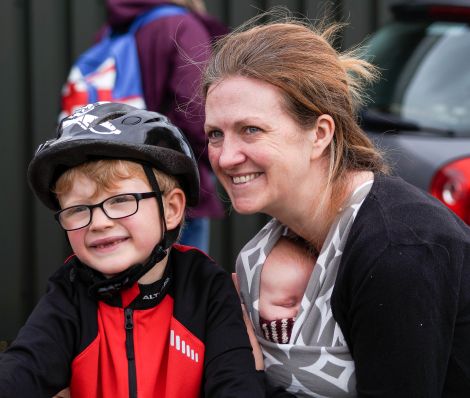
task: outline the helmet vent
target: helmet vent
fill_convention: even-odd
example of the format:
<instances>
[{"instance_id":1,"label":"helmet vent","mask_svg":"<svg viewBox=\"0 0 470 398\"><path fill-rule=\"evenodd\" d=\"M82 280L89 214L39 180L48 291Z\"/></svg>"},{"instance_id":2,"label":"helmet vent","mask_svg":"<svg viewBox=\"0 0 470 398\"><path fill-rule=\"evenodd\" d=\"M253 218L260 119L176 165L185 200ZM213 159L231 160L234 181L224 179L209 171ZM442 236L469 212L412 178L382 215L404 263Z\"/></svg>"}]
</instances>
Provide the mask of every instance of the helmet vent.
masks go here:
<instances>
[{"instance_id":1,"label":"helmet vent","mask_svg":"<svg viewBox=\"0 0 470 398\"><path fill-rule=\"evenodd\" d=\"M116 119L126 115L128 113L124 112L114 112L104 116L104 117L95 121L95 125L101 124L107 122L107 121Z\"/></svg>"},{"instance_id":2,"label":"helmet vent","mask_svg":"<svg viewBox=\"0 0 470 398\"><path fill-rule=\"evenodd\" d=\"M163 119L161 118L151 118L153 119L149 119L144 122L145 123L161 122L162 122Z\"/></svg>"},{"instance_id":3,"label":"helmet vent","mask_svg":"<svg viewBox=\"0 0 470 398\"><path fill-rule=\"evenodd\" d=\"M140 118L142 117L134 116L130 116L122 120L122 124L125 125L136 125L140 123L142 119Z\"/></svg>"}]
</instances>

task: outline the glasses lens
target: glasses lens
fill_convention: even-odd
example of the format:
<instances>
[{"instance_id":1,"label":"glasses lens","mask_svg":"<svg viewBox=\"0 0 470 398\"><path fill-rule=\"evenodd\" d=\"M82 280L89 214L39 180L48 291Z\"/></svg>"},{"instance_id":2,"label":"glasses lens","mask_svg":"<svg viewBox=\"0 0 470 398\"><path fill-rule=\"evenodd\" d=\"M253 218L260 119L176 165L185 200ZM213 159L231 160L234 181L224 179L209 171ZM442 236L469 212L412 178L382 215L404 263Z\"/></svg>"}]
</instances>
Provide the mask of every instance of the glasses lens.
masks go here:
<instances>
[{"instance_id":1,"label":"glasses lens","mask_svg":"<svg viewBox=\"0 0 470 398\"><path fill-rule=\"evenodd\" d=\"M65 230L69 230L78 229L83 227L87 225L90 221L90 210L87 206L75 206L65 209L59 213L59 221L61 225Z\"/></svg>"},{"instance_id":2,"label":"glasses lens","mask_svg":"<svg viewBox=\"0 0 470 398\"><path fill-rule=\"evenodd\" d=\"M138 204L137 199L133 195L129 194L125 194L108 198L103 204L103 208L108 216L109 217L114 219L126 217L132 215L137 212L137 208Z\"/></svg>"}]
</instances>

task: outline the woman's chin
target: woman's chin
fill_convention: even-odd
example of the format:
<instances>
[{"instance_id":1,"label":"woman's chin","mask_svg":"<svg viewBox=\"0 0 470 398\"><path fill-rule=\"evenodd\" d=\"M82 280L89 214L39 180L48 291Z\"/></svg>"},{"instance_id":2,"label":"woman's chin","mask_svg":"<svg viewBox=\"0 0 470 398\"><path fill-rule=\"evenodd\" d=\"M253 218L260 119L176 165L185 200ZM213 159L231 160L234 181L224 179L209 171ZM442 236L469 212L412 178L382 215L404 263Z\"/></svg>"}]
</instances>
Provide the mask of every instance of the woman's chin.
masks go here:
<instances>
[{"instance_id":1,"label":"woman's chin","mask_svg":"<svg viewBox=\"0 0 470 398\"><path fill-rule=\"evenodd\" d=\"M258 203L252 201L240 200L232 200L232 205L236 212L243 215L251 215L257 213L262 212L262 208L260 207Z\"/></svg>"}]
</instances>

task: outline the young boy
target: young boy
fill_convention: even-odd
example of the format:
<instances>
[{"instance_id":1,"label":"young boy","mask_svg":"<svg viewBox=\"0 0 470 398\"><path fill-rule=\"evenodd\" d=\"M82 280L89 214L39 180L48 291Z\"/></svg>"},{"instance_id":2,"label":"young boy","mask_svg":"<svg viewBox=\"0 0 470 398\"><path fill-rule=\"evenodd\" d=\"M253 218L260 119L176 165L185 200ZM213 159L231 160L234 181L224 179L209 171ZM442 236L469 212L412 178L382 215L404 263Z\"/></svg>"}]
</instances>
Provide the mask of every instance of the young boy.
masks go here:
<instances>
[{"instance_id":1,"label":"young boy","mask_svg":"<svg viewBox=\"0 0 470 398\"><path fill-rule=\"evenodd\" d=\"M55 217L66 233L74 254L51 278L47 290L11 347L0 355L0 397L50 397L69 385L72 398L113 397L260 397L265 395L256 373L237 294L228 275L201 251L175 244L186 204L195 205L198 199L199 183L196 161L183 134L162 115L121 104L97 103L82 108L61 122L56 139L50 140L39 147L28 169L29 182L39 199L48 207L57 211Z\"/></svg>"},{"instance_id":2,"label":"young boy","mask_svg":"<svg viewBox=\"0 0 470 398\"><path fill-rule=\"evenodd\" d=\"M315 258L307 246L300 241L282 235L277 242L265 260L261 273L259 306L260 324L265 339L277 343L285 344L289 342L293 326L315 262Z\"/></svg>"}]
</instances>

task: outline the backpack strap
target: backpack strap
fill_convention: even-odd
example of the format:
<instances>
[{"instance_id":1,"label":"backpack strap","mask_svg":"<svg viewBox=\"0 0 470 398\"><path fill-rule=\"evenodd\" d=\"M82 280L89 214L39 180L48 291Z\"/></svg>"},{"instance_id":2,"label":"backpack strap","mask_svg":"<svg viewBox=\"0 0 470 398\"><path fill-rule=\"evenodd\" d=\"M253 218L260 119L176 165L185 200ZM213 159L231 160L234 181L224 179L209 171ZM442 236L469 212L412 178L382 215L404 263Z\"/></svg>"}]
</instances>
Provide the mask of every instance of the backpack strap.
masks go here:
<instances>
[{"instance_id":1,"label":"backpack strap","mask_svg":"<svg viewBox=\"0 0 470 398\"><path fill-rule=\"evenodd\" d=\"M134 34L143 26L159 18L170 16L187 14L189 12L186 8L181 6L173 5L167 4L169 5L164 5L158 6L142 14L135 19L130 26L128 32Z\"/></svg>"}]
</instances>

